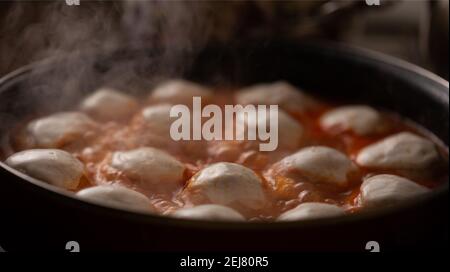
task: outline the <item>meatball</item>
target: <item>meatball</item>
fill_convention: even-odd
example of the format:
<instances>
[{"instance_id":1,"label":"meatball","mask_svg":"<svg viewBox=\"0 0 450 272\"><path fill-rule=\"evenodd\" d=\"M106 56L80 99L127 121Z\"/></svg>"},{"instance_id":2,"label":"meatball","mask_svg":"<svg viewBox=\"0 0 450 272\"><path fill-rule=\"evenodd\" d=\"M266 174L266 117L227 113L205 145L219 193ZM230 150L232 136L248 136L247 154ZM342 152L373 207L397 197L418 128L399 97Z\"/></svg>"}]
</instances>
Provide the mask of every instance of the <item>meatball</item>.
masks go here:
<instances>
[{"instance_id":1,"label":"meatball","mask_svg":"<svg viewBox=\"0 0 450 272\"><path fill-rule=\"evenodd\" d=\"M116 169L123 172L127 176L132 179L139 182L144 187L154 187L161 183L161 187L172 188L176 185L180 185L184 175L185 168L183 164L167 153L159 149L148 147L143 147L128 151L118 151L113 153L111 160L111 166Z\"/></svg>"},{"instance_id":2,"label":"meatball","mask_svg":"<svg viewBox=\"0 0 450 272\"><path fill-rule=\"evenodd\" d=\"M213 161L228 162L234 162L238 160L243 148L240 141L225 140L223 141L208 141L208 147L207 151L209 156L215 160Z\"/></svg>"},{"instance_id":3,"label":"meatball","mask_svg":"<svg viewBox=\"0 0 450 272\"><path fill-rule=\"evenodd\" d=\"M327 112L320 118L320 125L325 130L335 130L338 132L347 131L351 131L358 135L368 135L380 132L383 130L384 125L383 120L379 112L369 106L357 105L352 106L343 106Z\"/></svg>"},{"instance_id":4,"label":"meatball","mask_svg":"<svg viewBox=\"0 0 450 272\"><path fill-rule=\"evenodd\" d=\"M56 149L32 149L20 152L19 152L12 155L4 162L11 167L32 177L56 186L67 189L76 189L84 173L84 167L82 163L68 152Z\"/></svg>"},{"instance_id":5,"label":"meatball","mask_svg":"<svg viewBox=\"0 0 450 272\"><path fill-rule=\"evenodd\" d=\"M410 180L399 176L387 174L383 174L377 175L365 179L360 188L361 191L360 196L361 204L366 207L371 207L388 206L419 195L428 192L429 189Z\"/></svg>"},{"instance_id":6,"label":"meatball","mask_svg":"<svg viewBox=\"0 0 450 272\"><path fill-rule=\"evenodd\" d=\"M334 205L322 203L303 203L294 208L283 213L277 218L277 221L292 221L308 219L314 219L339 216L346 214L343 208Z\"/></svg>"},{"instance_id":7,"label":"meatball","mask_svg":"<svg viewBox=\"0 0 450 272\"><path fill-rule=\"evenodd\" d=\"M211 204L204 204L206 205L201 205L190 208L183 208L178 210L172 214L172 216L180 218L192 219L203 220L226 221L244 221L245 219L241 214L231 208L219 205Z\"/></svg>"},{"instance_id":8,"label":"meatball","mask_svg":"<svg viewBox=\"0 0 450 272\"><path fill-rule=\"evenodd\" d=\"M139 141L151 146L168 149L174 152L184 151L182 153L201 156L205 150L204 146L205 142L200 140L192 141L182 141L184 140L177 141L173 140L170 133L171 124L176 120L176 117L170 117L171 105L167 104L160 104L149 106L143 109L142 114L145 123L143 132Z\"/></svg>"},{"instance_id":9,"label":"meatball","mask_svg":"<svg viewBox=\"0 0 450 272\"><path fill-rule=\"evenodd\" d=\"M362 166L370 169L391 170L397 171L401 174L409 177L430 176L434 173L434 170L440 161L440 156L433 142L408 132L403 132L391 136L366 147L360 151L356 158L356 163Z\"/></svg>"},{"instance_id":10,"label":"meatball","mask_svg":"<svg viewBox=\"0 0 450 272\"><path fill-rule=\"evenodd\" d=\"M350 174L356 170L355 166L349 158L344 154L332 148L321 146L313 146L311 147L304 148L274 164L271 169L275 175L280 175L289 177L295 180L303 178L312 182L321 182L340 186L344 186L348 184Z\"/></svg>"},{"instance_id":11,"label":"meatball","mask_svg":"<svg viewBox=\"0 0 450 272\"><path fill-rule=\"evenodd\" d=\"M77 112L61 112L35 120L28 124L27 131L34 146L44 148L56 148L72 142L84 136L88 132L93 130L96 126L96 124L93 120L83 113Z\"/></svg>"},{"instance_id":12,"label":"meatball","mask_svg":"<svg viewBox=\"0 0 450 272\"><path fill-rule=\"evenodd\" d=\"M150 98L152 101L157 102L173 104L181 104L191 106L193 101L192 97L201 97L203 101L207 102L212 99L213 95L212 91L202 86L195 83L183 80L171 80L160 85L151 93Z\"/></svg>"},{"instance_id":13,"label":"meatball","mask_svg":"<svg viewBox=\"0 0 450 272\"><path fill-rule=\"evenodd\" d=\"M172 122L176 119L170 117L171 106L168 104L160 104L158 105L148 106L142 110L142 115L145 121L146 125L151 132L157 135L162 137L166 137L170 138L170 129Z\"/></svg>"},{"instance_id":14,"label":"meatball","mask_svg":"<svg viewBox=\"0 0 450 272\"><path fill-rule=\"evenodd\" d=\"M130 209L136 211L153 211L153 208L151 204L149 199L144 195L136 191L120 186L103 185L101 186L97 186L84 189L75 194L81 199L90 201L94 202L98 204L104 205L116 208L121 208Z\"/></svg>"},{"instance_id":15,"label":"meatball","mask_svg":"<svg viewBox=\"0 0 450 272\"><path fill-rule=\"evenodd\" d=\"M83 100L80 106L80 109L85 112L98 119L106 121L111 120L121 120L128 117L135 112L139 105L137 101L134 97L130 96L110 88L101 88Z\"/></svg>"},{"instance_id":16,"label":"meatball","mask_svg":"<svg viewBox=\"0 0 450 272\"><path fill-rule=\"evenodd\" d=\"M278 118L277 120L270 110L267 110L266 115L258 116L250 116L246 114L244 110L240 111L236 114L236 128L243 127L245 130L237 129L237 139L241 138L246 139L245 135L248 135L249 129L255 129L256 137L257 139L258 137L259 130L267 131L271 128L271 124L278 122L278 133L272 133L278 136L276 149L294 149L300 146L303 133L303 129L302 125L282 110L278 109ZM275 138L263 141L258 141L258 143L262 142L275 141ZM240 134L244 133L244 135Z\"/></svg>"},{"instance_id":17,"label":"meatball","mask_svg":"<svg viewBox=\"0 0 450 272\"><path fill-rule=\"evenodd\" d=\"M247 210L255 210L260 209L265 205L266 197L264 193L261 179L250 169L235 163L220 162L209 166L203 169L191 178L185 191L190 197L191 201L197 204L210 203L223 205L232 207L238 210L242 209Z\"/></svg>"},{"instance_id":18,"label":"meatball","mask_svg":"<svg viewBox=\"0 0 450 272\"><path fill-rule=\"evenodd\" d=\"M279 107L287 111L306 111L312 108L317 103L312 99L293 86L286 82L282 81L272 83L255 85L242 89L236 94L235 98L238 104L246 105L250 104L257 105L279 105Z\"/></svg>"}]
</instances>

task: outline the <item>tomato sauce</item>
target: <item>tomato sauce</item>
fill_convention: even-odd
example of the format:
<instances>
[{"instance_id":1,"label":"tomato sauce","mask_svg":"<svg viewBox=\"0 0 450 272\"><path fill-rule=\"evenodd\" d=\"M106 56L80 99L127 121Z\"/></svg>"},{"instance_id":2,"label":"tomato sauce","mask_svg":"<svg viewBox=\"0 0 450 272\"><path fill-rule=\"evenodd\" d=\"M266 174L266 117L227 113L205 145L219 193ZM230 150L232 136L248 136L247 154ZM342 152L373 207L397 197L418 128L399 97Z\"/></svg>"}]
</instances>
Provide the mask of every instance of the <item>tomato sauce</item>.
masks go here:
<instances>
[{"instance_id":1,"label":"tomato sauce","mask_svg":"<svg viewBox=\"0 0 450 272\"><path fill-rule=\"evenodd\" d=\"M190 178L201 169L212 163L222 161L229 161L241 164L253 170L262 179L264 188L268 201L267 206L257 212L250 212L244 215L251 221L259 220L268 221L274 220L283 212L305 202L323 202L337 205L343 207L350 213L357 212L360 208L358 201L359 188L365 175L382 173L399 174L392 171L372 171L359 167L358 173L351 177L348 185L343 188L308 182L307 177L299 182L291 179L273 175L268 169L274 163L286 156L294 153L303 147L317 145L332 147L342 152L353 160L359 150L390 135L404 131L409 131L430 138L414 125L394 114L381 112L389 128L382 133L371 136L359 136L351 132L343 131L339 128L325 131L319 126L319 118L325 112L339 106L325 103L320 103L312 110L305 112L288 112L294 119L301 123L304 129L304 138L298 149L263 152L254 149L251 144L247 142L239 143L229 142L235 148L217 156L209 152L215 148L215 142L197 141L191 144L181 145L174 141L170 141L152 136L140 114L140 109L153 103L146 100L129 120L101 123L95 131L86 132L85 136L78 140L59 147L75 155L85 166L86 174L76 191L92 186L104 184L121 184L147 195L159 213L166 214L181 207L189 207L193 205L183 191ZM127 150L144 146L152 146L166 151L182 162L186 167L183 183L174 188L165 188L165 183L161 182L161 188L148 188L128 177L123 173L111 167L109 163L112 153L119 150ZM413 180L429 188L434 188L438 186L448 178L448 171L444 171L434 180ZM26 139L20 132L14 135L12 150L16 152L28 148ZM224 94L215 97L215 101L211 102L222 106L226 104L233 104L231 92L223 92ZM437 143L444 158L448 158L448 150ZM24 124L17 131L23 131Z\"/></svg>"}]
</instances>

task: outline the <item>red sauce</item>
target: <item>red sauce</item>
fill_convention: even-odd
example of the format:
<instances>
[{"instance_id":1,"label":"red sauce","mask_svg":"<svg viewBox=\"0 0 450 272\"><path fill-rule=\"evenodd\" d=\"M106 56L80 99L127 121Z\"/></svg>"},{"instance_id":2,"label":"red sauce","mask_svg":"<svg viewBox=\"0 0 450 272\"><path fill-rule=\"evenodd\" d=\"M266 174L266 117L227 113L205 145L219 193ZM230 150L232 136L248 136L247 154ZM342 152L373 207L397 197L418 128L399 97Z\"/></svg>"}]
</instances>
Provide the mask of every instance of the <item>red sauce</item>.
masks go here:
<instances>
[{"instance_id":1,"label":"red sauce","mask_svg":"<svg viewBox=\"0 0 450 272\"><path fill-rule=\"evenodd\" d=\"M183 193L183 189L194 174L209 164L220 161L224 159L241 164L254 170L263 181L263 185L269 201L265 207L257 212L250 212L244 215L251 220L272 220L284 211L288 210L304 202L323 202L341 206L351 213L360 210L357 200L362 179L365 175L370 174L387 173L398 174L392 171L370 171L361 167L358 173L350 178L349 185L343 188L339 188L328 185L311 183L306 179L300 182L281 177L274 177L270 180L265 178L271 174L267 171L268 167L285 156L295 153L302 147L314 145L328 146L341 151L353 159L359 150L390 135L403 131L409 131L430 138L413 125L393 114L383 112L383 117L390 126L384 133L373 136L359 136L351 132L339 131L324 131L319 124L319 118L324 112L339 106L322 103L310 112L290 112L288 113L304 126L305 140L298 149L286 151L262 152L249 148L247 144L241 144L235 153L217 157L207 154L208 147L206 142L200 142L195 146L181 147L175 141L168 145L162 144L156 139L149 137L149 133L140 115L140 109L136 109L136 113L131 119L120 122L113 122L101 123L94 133L90 132L82 139L60 148L72 153L86 165L86 176L77 190L101 184L119 183L141 192L148 196L158 211L163 214L184 206L192 205L187 197ZM123 173L109 166L109 159L113 151L134 149L142 146L150 146L159 147L168 152L185 164L186 168L183 182L179 187L168 190L161 188L148 189L133 181ZM435 188L449 177L446 171L433 180L413 180L429 188ZM216 95L214 103L219 105L233 104L230 93L224 91L225 95ZM20 133L14 140L13 151L18 151L29 148ZM448 157L447 150L440 146L444 158ZM142 103L142 108L151 104L151 102ZM19 129L23 129L24 123Z\"/></svg>"}]
</instances>

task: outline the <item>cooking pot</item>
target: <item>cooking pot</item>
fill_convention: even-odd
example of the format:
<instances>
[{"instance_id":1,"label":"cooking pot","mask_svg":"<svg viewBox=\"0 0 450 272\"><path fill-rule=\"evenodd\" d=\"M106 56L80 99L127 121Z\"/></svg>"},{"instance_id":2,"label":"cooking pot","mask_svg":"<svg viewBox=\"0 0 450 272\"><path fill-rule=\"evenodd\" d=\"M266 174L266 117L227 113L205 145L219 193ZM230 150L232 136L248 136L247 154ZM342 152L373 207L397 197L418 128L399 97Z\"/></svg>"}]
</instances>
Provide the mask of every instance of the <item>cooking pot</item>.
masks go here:
<instances>
[{"instance_id":1,"label":"cooking pot","mask_svg":"<svg viewBox=\"0 0 450 272\"><path fill-rule=\"evenodd\" d=\"M377 53L333 43L298 43L264 41L208 46L199 52L178 52L187 65L162 69L167 61L158 50L120 51L98 54L89 53L82 57L45 61L22 68L0 79L0 134L5 145L16 132L16 125L31 115L70 108L78 98L104 83L106 74L126 64L136 77L180 76L206 84L237 86L283 79L329 101L370 104L375 107L395 112L414 121L434 134L446 150L448 145L449 119L448 82L414 65ZM143 214L109 208L77 200L72 194L26 176L0 162L0 246L7 251L24 250L64 250L67 241L77 241L82 250L182 251L186 250L269 251L293 250L298 251L364 251L368 241L376 241L382 251L397 250L443 249L448 247L448 181L430 193L395 206L371 210L336 218L316 219L296 222L248 223L198 221ZM75 82L72 86L80 91L75 94L54 88L62 82ZM73 69L82 61L89 60L89 69ZM59 83L55 83L55 74Z\"/></svg>"}]
</instances>

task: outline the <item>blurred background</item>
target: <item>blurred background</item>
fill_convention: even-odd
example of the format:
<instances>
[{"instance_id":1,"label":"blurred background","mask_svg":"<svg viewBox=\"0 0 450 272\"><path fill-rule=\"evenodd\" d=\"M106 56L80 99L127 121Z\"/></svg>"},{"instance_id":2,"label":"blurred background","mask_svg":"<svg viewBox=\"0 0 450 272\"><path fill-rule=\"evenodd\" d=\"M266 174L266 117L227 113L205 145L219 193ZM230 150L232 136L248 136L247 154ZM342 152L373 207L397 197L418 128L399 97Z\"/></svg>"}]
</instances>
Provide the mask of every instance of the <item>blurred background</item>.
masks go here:
<instances>
[{"instance_id":1,"label":"blurred background","mask_svg":"<svg viewBox=\"0 0 450 272\"><path fill-rule=\"evenodd\" d=\"M313 39L338 41L378 51L401 58L430 70L448 80L449 0L380 0L380 5L368 5L365 0L316 0L294 1L153 1L149 0L119 1L80 1L78 6L74 0L46 1L8 1L0 0L0 76L26 64L46 58L67 54L74 54L88 50L112 50L125 47L157 47L169 50L184 48L199 50L210 42L231 43L244 40L256 40L287 39L297 41Z\"/></svg>"}]
</instances>

